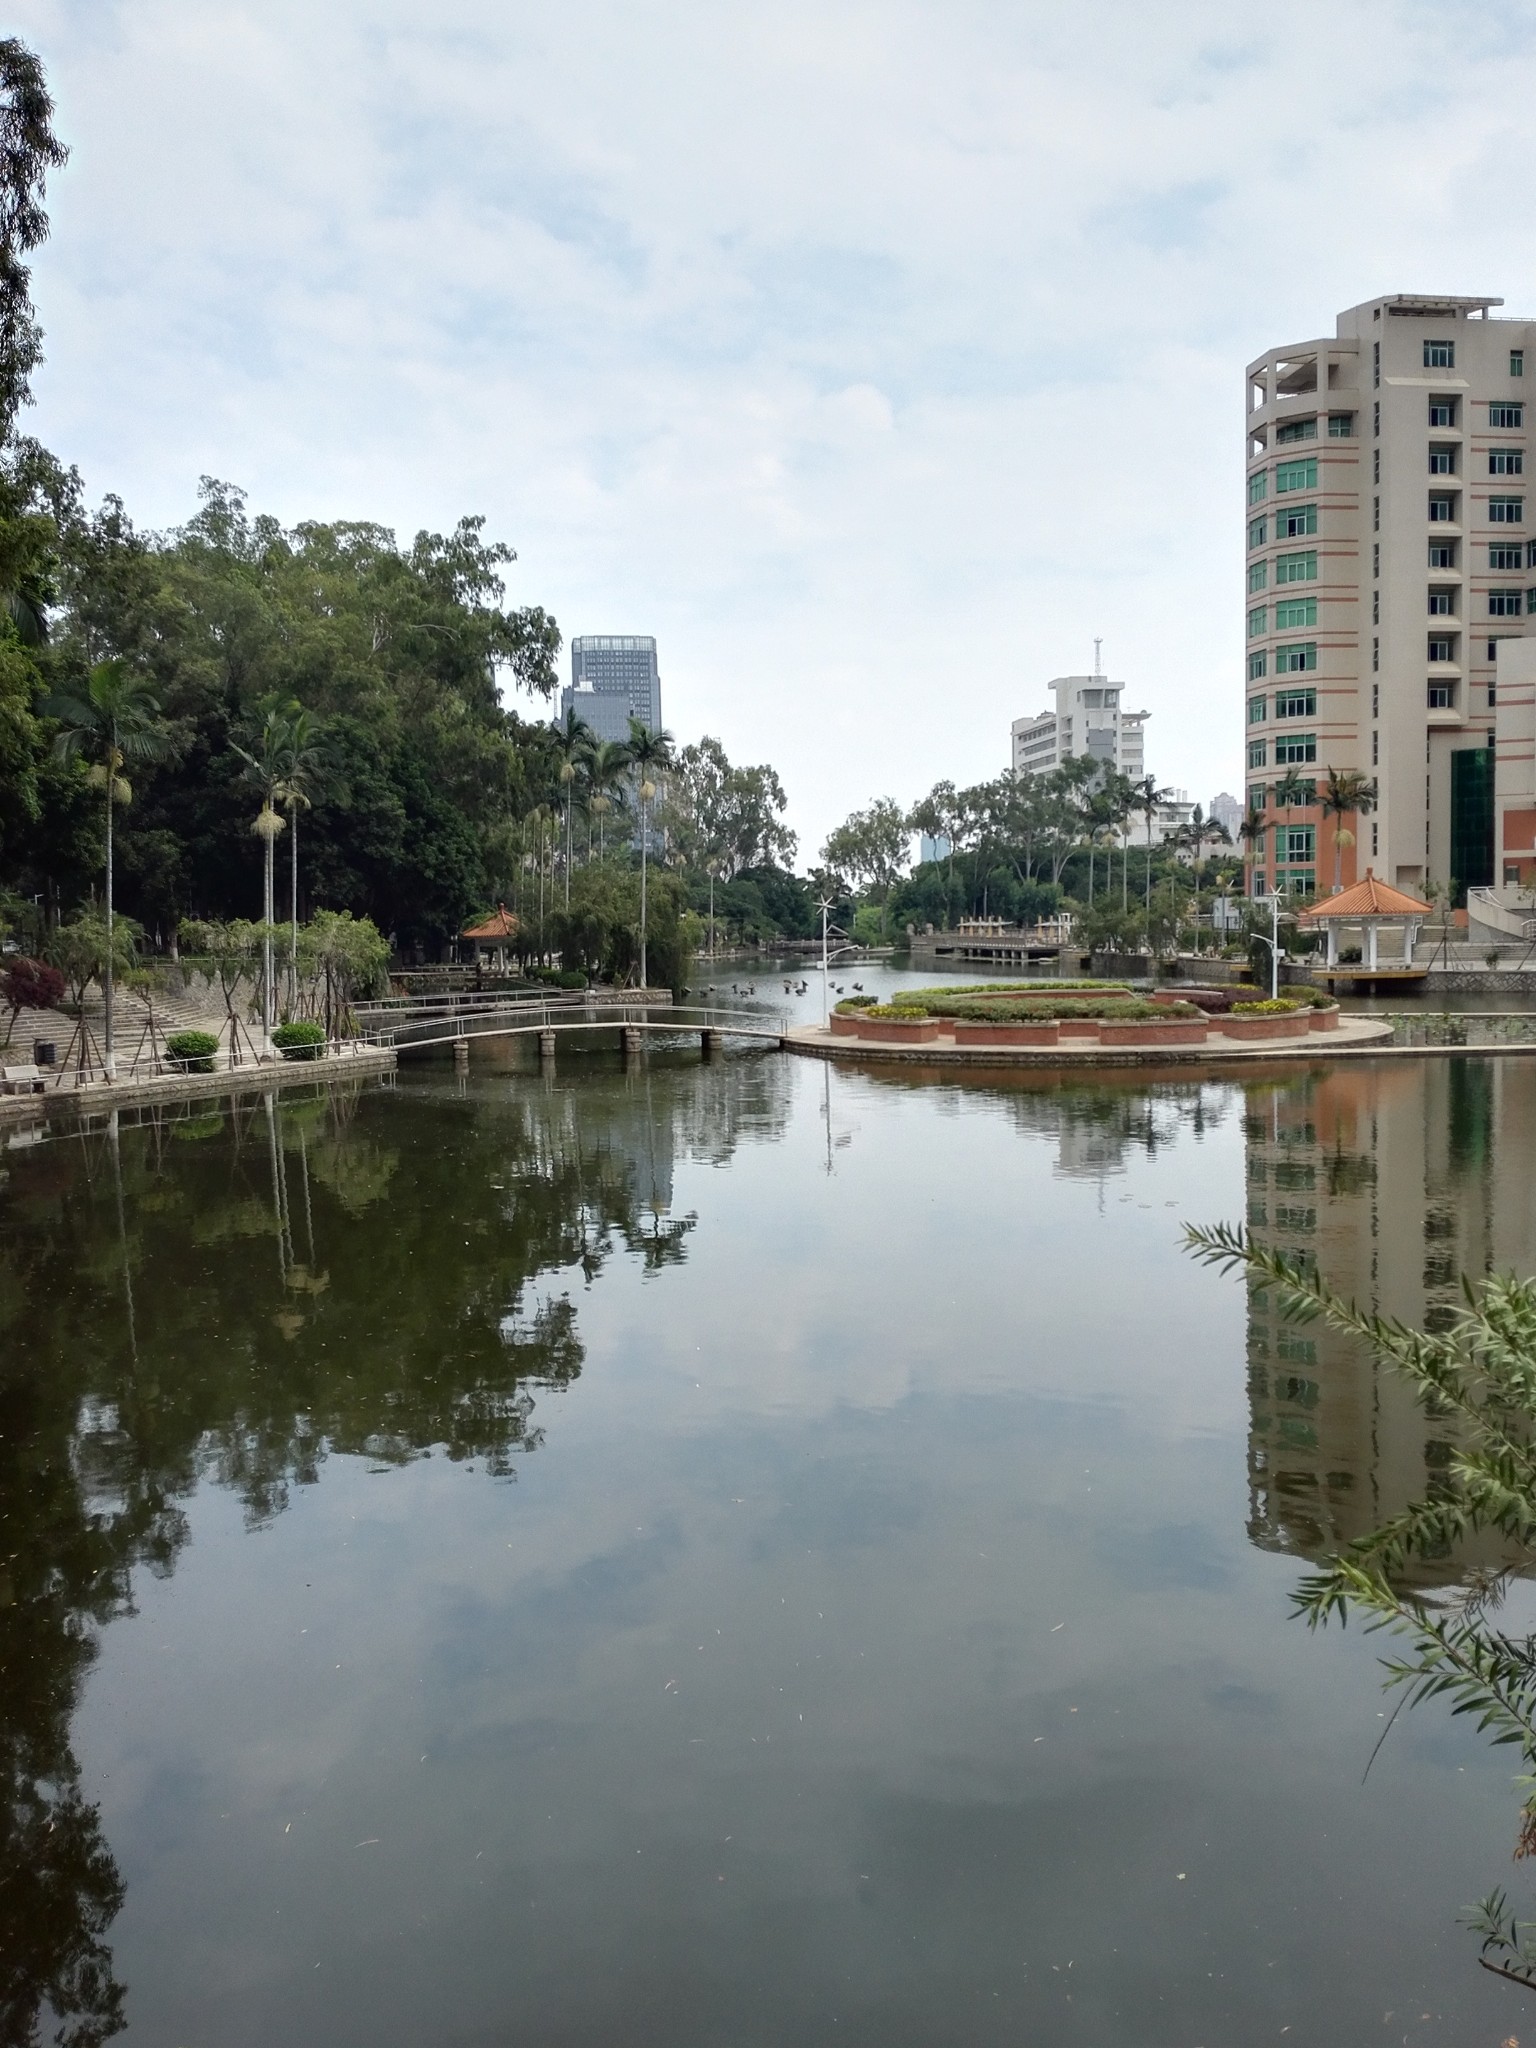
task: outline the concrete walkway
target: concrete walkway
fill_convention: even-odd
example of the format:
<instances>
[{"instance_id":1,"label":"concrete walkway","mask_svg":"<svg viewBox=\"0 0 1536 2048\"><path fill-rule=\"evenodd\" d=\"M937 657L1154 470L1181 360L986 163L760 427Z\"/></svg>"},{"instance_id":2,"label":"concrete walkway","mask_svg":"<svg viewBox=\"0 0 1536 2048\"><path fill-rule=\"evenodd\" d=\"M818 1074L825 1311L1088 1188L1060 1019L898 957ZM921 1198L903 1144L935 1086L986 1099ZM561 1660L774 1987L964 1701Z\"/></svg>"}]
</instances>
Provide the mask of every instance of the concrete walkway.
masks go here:
<instances>
[{"instance_id":1,"label":"concrete walkway","mask_svg":"<svg viewBox=\"0 0 1536 2048\"><path fill-rule=\"evenodd\" d=\"M280 1059L220 1068L211 1073L145 1075L75 1087L67 1076L59 1087L50 1082L42 1094L0 1095L0 1130L31 1123L60 1113L85 1114L152 1103L203 1099L311 1084L376 1077L396 1070L395 1050L350 1043L318 1060L301 1061Z\"/></svg>"}]
</instances>

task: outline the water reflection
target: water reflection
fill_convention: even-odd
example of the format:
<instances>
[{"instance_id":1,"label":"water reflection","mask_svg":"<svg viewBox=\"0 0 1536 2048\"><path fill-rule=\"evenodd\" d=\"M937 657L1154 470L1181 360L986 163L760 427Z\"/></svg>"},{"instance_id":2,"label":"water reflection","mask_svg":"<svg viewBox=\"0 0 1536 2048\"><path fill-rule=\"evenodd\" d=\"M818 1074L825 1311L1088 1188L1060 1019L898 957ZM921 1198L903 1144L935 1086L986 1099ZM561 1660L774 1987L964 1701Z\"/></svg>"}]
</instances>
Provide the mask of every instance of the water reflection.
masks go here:
<instances>
[{"instance_id":1,"label":"water reflection","mask_svg":"<svg viewBox=\"0 0 1536 2048\"><path fill-rule=\"evenodd\" d=\"M1248 1227L1258 1241L1312 1258L1333 1287L1361 1303L1432 1331L1445 1328L1462 1304L1460 1275L1530 1270L1536 1235L1528 1164L1536 1131L1536 1071L1525 1061L1458 1059L1321 1069L1289 1085L1249 1089L1245 1124ZM1250 1289L1248 1323L1250 1534L1259 1546L1316 1559L1337 1551L1444 1483L1453 1432L1425 1415L1406 1385L1350 1339L1316 1324L1288 1324L1266 1288Z\"/></svg>"},{"instance_id":2,"label":"water reflection","mask_svg":"<svg viewBox=\"0 0 1536 2048\"><path fill-rule=\"evenodd\" d=\"M125 2012L112 1943L146 2040L390 2041L503 2038L509 2011L531 2039L1062 2042L1361 2038L1388 2007L1449 2005L1428 1944L1463 1862L1483 1876L1472 1773L1372 1809L1391 1758L1357 1797L1359 1705L1375 1701L1370 1649L1351 1638L1332 1665L1284 1619L1291 1553L1332 1547L1424 1484L1435 1436L1355 1359L1249 1303L1246 1403L1240 1299L1178 1254L1180 1221L1235 1213L1246 1162L1257 1222L1400 1314L1450 1303L1454 1264L1529 1263L1536 1236L1524 1175L1536 1073L1394 1063L1243 1087L1202 1077L844 1074L777 1059L562 1058L554 1073L478 1050L472 1074L413 1073L396 1088L231 1101L9 1151L0 1215L0 2039L106 2040ZM1368 1909L1379 1866L1408 1869L1423 1833L1436 1839L1437 1875L1383 1933ZM1268 1773L1275 1824L1253 1856L1252 1785Z\"/></svg>"},{"instance_id":3,"label":"water reflection","mask_svg":"<svg viewBox=\"0 0 1536 2048\"><path fill-rule=\"evenodd\" d=\"M8 1151L0 1272L0 2042L32 2042L44 2020L70 2048L106 2040L126 2023L107 1938L124 1886L70 1747L70 1722L103 1625L133 1611L133 1572L171 1573L189 1532L183 1503L204 1478L236 1492L251 1528L268 1522L340 1452L394 1466L439 1450L506 1480L544 1437L540 1409L579 1375L584 1359L574 1295L621 1255L655 1275L681 1263L697 1217L672 1214L674 1168L680 1156L721 1162L744 1137L772 1136L786 1113L780 1065L704 1074L690 1091L660 1089L648 1068L570 1085L504 1092L494 1082L399 1092L340 1088L239 1098L189 1114L156 1109Z\"/></svg>"}]
</instances>

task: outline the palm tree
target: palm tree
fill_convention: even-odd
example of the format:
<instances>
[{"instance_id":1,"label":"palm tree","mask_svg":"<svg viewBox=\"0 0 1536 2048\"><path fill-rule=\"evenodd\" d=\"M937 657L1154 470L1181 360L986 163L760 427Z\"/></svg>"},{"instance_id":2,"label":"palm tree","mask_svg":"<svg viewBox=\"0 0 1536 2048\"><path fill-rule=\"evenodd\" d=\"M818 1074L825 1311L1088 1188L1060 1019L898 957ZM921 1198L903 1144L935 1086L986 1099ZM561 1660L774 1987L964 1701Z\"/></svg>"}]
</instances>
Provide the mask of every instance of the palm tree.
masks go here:
<instances>
[{"instance_id":1,"label":"palm tree","mask_svg":"<svg viewBox=\"0 0 1536 2048\"><path fill-rule=\"evenodd\" d=\"M1155 777L1149 775L1131 785L1131 808L1145 814L1147 839L1146 878L1146 911L1150 919L1151 887L1152 838L1155 814L1159 806L1171 799L1172 792L1157 785Z\"/></svg>"},{"instance_id":2,"label":"palm tree","mask_svg":"<svg viewBox=\"0 0 1536 2048\"><path fill-rule=\"evenodd\" d=\"M282 749L282 776L274 794L287 810L290 833L290 904L291 986L295 997L297 991L298 893L298 809L312 807L313 795L335 763L320 722L294 700L289 704Z\"/></svg>"},{"instance_id":3,"label":"palm tree","mask_svg":"<svg viewBox=\"0 0 1536 2048\"><path fill-rule=\"evenodd\" d=\"M1263 810L1250 808L1239 825L1237 835L1239 842L1243 845L1245 865L1261 859L1265 829ZM1245 895L1252 895L1251 887L1245 886Z\"/></svg>"},{"instance_id":4,"label":"palm tree","mask_svg":"<svg viewBox=\"0 0 1536 2048\"><path fill-rule=\"evenodd\" d=\"M567 713L565 720L556 726L556 749L560 758L559 779L564 791L565 821L565 908L569 908L570 874L572 859L571 832L573 787L581 764L596 742L594 732L572 707Z\"/></svg>"},{"instance_id":5,"label":"palm tree","mask_svg":"<svg viewBox=\"0 0 1536 2048\"><path fill-rule=\"evenodd\" d=\"M232 741L232 748L246 764L241 778L260 789L263 803L251 829L264 843L263 957L262 1015L264 1055L271 1055L273 955L272 936L275 917L275 841L285 826L275 807L284 790L284 777L290 749L291 705L270 697L260 706L261 720L253 742L254 753Z\"/></svg>"},{"instance_id":6,"label":"palm tree","mask_svg":"<svg viewBox=\"0 0 1536 2048\"><path fill-rule=\"evenodd\" d=\"M630 751L620 743L604 740L593 745L585 759L590 808L599 818L599 859L605 858L605 817L615 808L615 798L630 763Z\"/></svg>"},{"instance_id":7,"label":"palm tree","mask_svg":"<svg viewBox=\"0 0 1536 2048\"><path fill-rule=\"evenodd\" d=\"M1330 764L1320 802L1323 815L1337 818L1340 827L1335 833L1335 872L1332 893L1340 894L1343 844L1341 833L1344 818L1349 815L1364 816L1376 807L1379 791L1375 781L1361 772L1353 770L1336 771Z\"/></svg>"},{"instance_id":8,"label":"palm tree","mask_svg":"<svg viewBox=\"0 0 1536 2048\"><path fill-rule=\"evenodd\" d=\"M104 1062L107 1079L115 1078L113 921L114 917L113 832L114 806L131 802L132 788L121 772L128 763L151 764L169 752L169 739L160 718L160 706L147 679L131 670L122 659L110 658L93 665L82 688L68 685L49 696L40 707L45 715L60 722L54 750L64 760L79 754L90 757L89 781L105 795L105 889L106 945L103 973L104 1015Z\"/></svg>"},{"instance_id":9,"label":"palm tree","mask_svg":"<svg viewBox=\"0 0 1536 2048\"><path fill-rule=\"evenodd\" d=\"M1274 800L1277 808L1289 808L1303 804L1311 800L1308 783L1300 774L1295 766L1290 766L1275 787Z\"/></svg>"},{"instance_id":10,"label":"palm tree","mask_svg":"<svg viewBox=\"0 0 1536 2048\"><path fill-rule=\"evenodd\" d=\"M647 950L648 928L647 871L649 806L657 791L657 781L673 764L673 737L663 729L653 732L639 720L631 717L628 747L631 764L638 776L638 794L640 802L641 890L641 990L647 987Z\"/></svg>"}]
</instances>

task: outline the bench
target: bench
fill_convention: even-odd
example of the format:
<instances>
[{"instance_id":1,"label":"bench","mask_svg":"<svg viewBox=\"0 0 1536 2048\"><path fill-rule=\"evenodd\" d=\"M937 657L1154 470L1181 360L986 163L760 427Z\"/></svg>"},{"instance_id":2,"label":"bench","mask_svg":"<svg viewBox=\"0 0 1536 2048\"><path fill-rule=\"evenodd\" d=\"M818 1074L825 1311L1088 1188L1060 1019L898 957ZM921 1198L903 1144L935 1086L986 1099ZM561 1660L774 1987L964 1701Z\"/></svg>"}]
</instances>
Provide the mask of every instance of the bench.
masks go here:
<instances>
[{"instance_id":1,"label":"bench","mask_svg":"<svg viewBox=\"0 0 1536 2048\"><path fill-rule=\"evenodd\" d=\"M21 1094L31 1092L42 1092L46 1084L45 1077L35 1064L0 1066L0 1091L9 1094Z\"/></svg>"}]
</instances>

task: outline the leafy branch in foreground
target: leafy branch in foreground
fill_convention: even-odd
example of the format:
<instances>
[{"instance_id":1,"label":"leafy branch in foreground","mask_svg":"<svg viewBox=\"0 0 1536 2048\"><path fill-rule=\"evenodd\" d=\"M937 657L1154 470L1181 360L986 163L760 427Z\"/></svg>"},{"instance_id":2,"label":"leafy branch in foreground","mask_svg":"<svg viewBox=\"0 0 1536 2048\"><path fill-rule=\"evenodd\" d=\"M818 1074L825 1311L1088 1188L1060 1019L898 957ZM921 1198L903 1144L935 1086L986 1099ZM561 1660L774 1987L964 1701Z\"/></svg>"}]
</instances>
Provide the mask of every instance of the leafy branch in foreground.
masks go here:
<instances>
[{"instance_id":1,"label":"leafy branch in foreground","mask_svg":"<svg viewBox=\"0 0 1536 2048\"><path fill-rule=\"evenodd\" d=\"M1529 1924L1522 1928L1501 1889L1496 1888L1466 1914L1465 1924L1483 1937L1479 1958L1483 1967L1525 1988L1536 1988L1536 1933Z\"/></svg>"},{"instance_id":2,"label":"leafy branch in foreground","mask_svg":"<svg viewBox=\"0 0 1536 2048\"><path fill-rule=\"evenodd\" d=\"M1402 1687L1406 1705L1444 1696L1497 1743L1518 1747L1524 1767L1515 1781L1526 1791L1515 1857L1536 1855L1536 1635L1506 1633L1491 1622L1511 1581L1536 1562L1536 1287L1511 1276L1491 1276L1476 1288L1463 1278L1464 1308L1444 1333L1429 1334L1343 1298L1306 1261L1255 1242L1240 1228L1220 1225L1186 1229L1186 1247L1201 1261L1273 1290L1284 1313L1296 1323L1318 1320L1359 1339L1409 1380L1427 1412L1459 1423L1461 1442L1452 1454L1445 1487L1392 1518L1299 1583L1294 1609L1313 1627L1361 1614L1369 1631L1384 1629L1406 1641L1405 1654L1383 1658L1388 1685ZM1516 1982L1536 1986L1536 1930L1521 1931L1501 1892L1494 1892L1475 1909L1470 1924L1483 1935L1482 1965ZM1507 1562L1498 1570L1468 1568L1454 1593L1431 1600L1405 1583L1415 1561L1443 1560L1458 1542L1480 1531L1497 1531L1507 1548Z\"/></svg>"}]
</instances>

